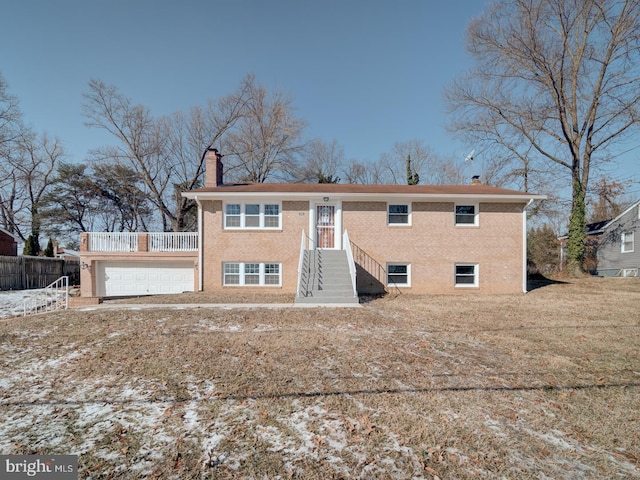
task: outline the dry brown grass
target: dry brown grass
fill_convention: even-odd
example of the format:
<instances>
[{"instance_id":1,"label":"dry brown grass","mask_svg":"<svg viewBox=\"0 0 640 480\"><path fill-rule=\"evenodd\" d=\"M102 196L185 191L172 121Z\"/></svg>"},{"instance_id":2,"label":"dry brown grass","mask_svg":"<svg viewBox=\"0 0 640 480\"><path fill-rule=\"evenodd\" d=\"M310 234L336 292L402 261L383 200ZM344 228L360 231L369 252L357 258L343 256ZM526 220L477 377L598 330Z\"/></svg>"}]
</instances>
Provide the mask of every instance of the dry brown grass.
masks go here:
<instances>
[{"instance_id":1,"label":"dry brown grass","mask_svg":"<svg viewBox=\"0 0 640 480\"><path fill-rule=\"evenodd\" d=\"M640 355L639 282L635 279L588 279L547 285L522 296L398 296L370 301L360 309L184 309L71 311L0 323L0 453L79 453L80 478L533 478L640 478ZM237 302L237 298L209 296L199 303ZM163 300L186 303L185 295ZM251 295L250 303L267 303Z\"/></svg>"}]
</instances>

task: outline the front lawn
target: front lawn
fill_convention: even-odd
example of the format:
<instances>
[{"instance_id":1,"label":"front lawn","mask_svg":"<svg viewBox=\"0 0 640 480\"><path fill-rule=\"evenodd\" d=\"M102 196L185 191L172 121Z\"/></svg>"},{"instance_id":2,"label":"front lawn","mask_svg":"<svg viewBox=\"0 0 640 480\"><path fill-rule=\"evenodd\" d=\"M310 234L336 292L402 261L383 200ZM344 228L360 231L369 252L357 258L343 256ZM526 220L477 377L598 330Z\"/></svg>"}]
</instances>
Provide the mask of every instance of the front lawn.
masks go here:
<instances>
[{"instance_id":1,"label":"front lawn","mask_svg":"<svg viewBox=\"0 0 640 480\"><path fill-rule=\"evenodd\" d=\"M80 478L102 479L349 478L504 478L515 479L640 478L640 280L588 278L544 286L524 295L492 296L399 296L370 301L358 309L230 309L77 310L0 321L0 454L78 454Z\"/></svg>"}]
</instances>

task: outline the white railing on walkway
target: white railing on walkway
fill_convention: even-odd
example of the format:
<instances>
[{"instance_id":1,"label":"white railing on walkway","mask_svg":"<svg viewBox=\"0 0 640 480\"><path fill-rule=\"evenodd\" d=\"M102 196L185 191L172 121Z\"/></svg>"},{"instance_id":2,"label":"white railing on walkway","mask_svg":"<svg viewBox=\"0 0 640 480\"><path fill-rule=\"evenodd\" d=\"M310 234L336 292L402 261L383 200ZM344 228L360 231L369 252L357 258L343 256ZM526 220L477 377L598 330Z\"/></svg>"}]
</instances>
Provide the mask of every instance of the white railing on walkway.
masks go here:
<instances>
[{"instance_id":1,"label":"white railing on walkway","mask_svg":"<svg viewBox=\"0 0 640 480\"><path fill-rule=\"evenodd\" d=\"M169 232L167 233L148 233L148 250L154 252L167 252L190 251L198 251L198 232L179 232L177 233Z\"/></svg>"},{"instance_id":2,"label":"white railing on walkway","mask_svg":"<svg viewBox=\"0 0 640 480\"><path fill-rule=\"evenodd\" d=\"M138 233L107 232L101 232L97 233L89 233L89 251L98 252L133 252L138 250Z\"/></svg>"},{"instance_id":3,"label":"white railing on walkway","mask_svg":"<svg viewBox=\"0 0 640 480\"><path fill-rule=\"evenodd\" d=\"M68 276L63 276L48 286L44 289L34 292L31 297L24 301L23 317L32 314L49 312L64 309L68 309Z\"/></svg>"},{"instance_id":4,"label":"white railing on walkway","mask_svg":"<svg viewBox=\"0 0 640 480\"><path fill-rule=\"evenodd\" d=\"M343 247L346 252L347 257L348 261L354 298L358 296L357 292L356 281L356 269L350 242L347 230L345 229L343 236Z\"/></svg>"}]
</instances>

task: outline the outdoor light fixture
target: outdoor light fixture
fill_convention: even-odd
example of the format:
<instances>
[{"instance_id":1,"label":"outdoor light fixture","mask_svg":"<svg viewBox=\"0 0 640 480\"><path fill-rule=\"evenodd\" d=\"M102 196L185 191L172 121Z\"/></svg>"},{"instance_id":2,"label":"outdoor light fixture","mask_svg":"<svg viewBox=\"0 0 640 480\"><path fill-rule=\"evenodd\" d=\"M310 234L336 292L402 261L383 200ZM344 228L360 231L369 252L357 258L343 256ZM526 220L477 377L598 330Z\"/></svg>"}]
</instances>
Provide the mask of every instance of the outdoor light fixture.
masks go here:
<instances>
[{"instance_id":1,"label":"outdoor light fixture","mask_svg":"<svg viewBox=\"0 0 640 480\"><path fill-rule=\"evenodd\" d=\"M85 270L90 268L90 265L84 262L82 262L80 266L81 269Z\"/></svg>"},{"instance_id":2,"label":"outdoor light fixture","mask_svg":"<svg viewBox=\"0 0 640 480\"><path fill-rule=\"evenodd\" d=\"M329 197L323 197L323 201L326 202L330 201L329 200Z\"/></svg>"}]
</instances>

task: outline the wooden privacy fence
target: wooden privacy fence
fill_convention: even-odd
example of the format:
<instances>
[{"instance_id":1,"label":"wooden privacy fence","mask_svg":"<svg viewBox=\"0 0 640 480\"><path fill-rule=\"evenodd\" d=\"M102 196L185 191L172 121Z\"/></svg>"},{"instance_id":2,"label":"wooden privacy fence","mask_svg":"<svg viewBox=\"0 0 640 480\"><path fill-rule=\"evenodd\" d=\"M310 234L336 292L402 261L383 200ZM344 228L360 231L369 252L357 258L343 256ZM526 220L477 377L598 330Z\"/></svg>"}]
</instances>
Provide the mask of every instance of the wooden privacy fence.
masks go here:
<instances>
[{"instance_id":1,"label":"wooden privacy fence","mask_svg":"<svg viewBox=\"0 0 640 480\"><path fill-rule=\"evenodd\" d=\"M19 290L43 288L57 280L63 276L69 276L69 285L78 285L80 281L80 264L79 260L67 260L44 257L20 256L15 257L11 256L0 256L0 290Z\"/></svg>"}]
</instances>

